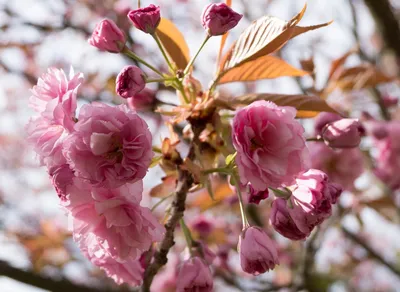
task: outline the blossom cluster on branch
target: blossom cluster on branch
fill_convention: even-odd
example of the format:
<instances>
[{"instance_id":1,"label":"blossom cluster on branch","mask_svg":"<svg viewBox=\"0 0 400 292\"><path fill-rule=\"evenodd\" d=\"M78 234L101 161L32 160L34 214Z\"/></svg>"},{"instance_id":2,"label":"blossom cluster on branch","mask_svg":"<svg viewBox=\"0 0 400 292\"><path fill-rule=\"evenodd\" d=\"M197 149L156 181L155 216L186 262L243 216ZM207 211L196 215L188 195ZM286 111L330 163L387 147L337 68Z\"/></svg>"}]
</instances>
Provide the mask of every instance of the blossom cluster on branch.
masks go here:
<instances>
[{"instance_id":1,"label":"blossom cluster on branch","mask_svg":"<svg viewBox=\"0 0 400 292\"><path fill-rule=\"evenodd\" d=\"M263 97L235 106L224 100L216 88L221 83L264 79L264 67L267 62L281 62L282 67L289 65L270 56L292 38L305 32L325 26L330 23L307 27L296 26L304 14L305 8L288 23L268 16L253 23L221 58L214 80L206 91L192 75L196 58L211 37L223 35L224 41L228 31L236 26L243 16L224 3L209 4L203 11L202 24L205 30L205 40L195 55L189 59L179 34L170 32L172 23L160 17L160 7L154 5L129 11L127 16L134 26L154 39L165 59L169 72L162 72L138 56L127 45L126 34L111 20L105 19L98 24L88 43L102 51L124 54L142 66L130 65L123 67L116 79L116 93L127 101L127 105L113 106L98 102L83 105L76 115L78 88L84 82L83 74L70 71L68 76L60 69L51 68L38 81L32 92L29 105L39 114L27 124L28 141L32 144L41 164L46 167L62 206L69 216L74 239L85 256L119 284L142 285L142 291L149 291L154 278L167 261L178 229L186 241L187 254L163 281L172 282L176 291L212 291L215 266L229 271L227 256L221 247L217 254L208 246L206 239L214 225L203 220L186 224L184 216L187 194L195 196L197 190L205 189L213 201L213 180L217 177L227 180L237 196L242 225L234 241L226 245L229 251L237 245L242 271L252 275L259 275L274 269L280 262L279 250L271 236L271 231L252 222L246 208L248 204L260 205L263 200L272 199L269 223L275 231L291 240L304 240L329 217L343 190L352 188L354 180L362 171L362 156L358 147L363 136L373 131L382 157L375 169L377 176L394 188L399 188L400 184L392 169L399 169L400 162L392 157L400 148L396 146L396 124L380 125L377 121L369 120L363 126L358 119L343 118L322 99L313 99L310 108L305 108L301 102ZM175 192L161 200L173 198L170 208L166 209L164 227L149 208L141 206L144 178L151 165L159 165L173 182ZM145 85L152 82L162 83L176 90L180 105L163 104L155 110L165 117L172 136L163 140L161 147L153 147L152 135L146 123L136 110L151 110L155 108L154 95ZM306 139L302 125L298 119L305 112L312 112L316 116L315 137ZM223 111L235 111L230 124L223 121ZM178 146L183 143L189 144L189 154L184 158ZM304 73L292 68L281 75L297 76ZM155 77L145 72L144 67L150 70ZM228 135L223 136L223 129L228 129ZM332 171L331 164L340 165Z\"/></svg>"}]
</instances>

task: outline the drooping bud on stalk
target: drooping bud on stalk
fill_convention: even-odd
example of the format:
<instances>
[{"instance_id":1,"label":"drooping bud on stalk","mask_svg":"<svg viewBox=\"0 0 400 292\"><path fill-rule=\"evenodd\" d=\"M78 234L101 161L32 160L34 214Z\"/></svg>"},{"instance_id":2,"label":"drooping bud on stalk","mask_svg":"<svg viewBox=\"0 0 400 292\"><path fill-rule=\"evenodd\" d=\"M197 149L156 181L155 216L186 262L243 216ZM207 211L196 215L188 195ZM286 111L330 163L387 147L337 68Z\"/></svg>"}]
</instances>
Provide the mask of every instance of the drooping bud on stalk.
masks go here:
<instances>
[{"instance_id":1,"label":"drooping bud on stalk","mask_svg":"<svg viewBox=\"0 0 400 292\"><path fill-rule=\"evenodd\" d=\"M278 253L274 243L269 237L261 228L255 227L250 227L245 229L239 237L238 250L240 257L240 262L242 269L246 272L254 275L258 275L266 272L270 270L274 269L275 265L279 264Z\"/></svg>"},{"instance_id":2,"label":"drooping bud on stalk","mask_svg":"<svg viewBox=\"0 0 400 292\"><path fill-rule=\"evenodd\" d=\"M213 281L211 272L204 260L198 257L193 257L188 260L184 261L181 265L179 269L178 277L177 292L196 291L209 292L213 290Z\"/></svg>"},{"instance_id":3,"label":"drooping bud on stalk","mask_svg":"<svg viewBox=\"0 0 400 292\"><path fill-rule=\"evenodd\" d=\"M124 34L115 23L111 20L105 19L95 26L96 27L88 41L90 45L95 47L102 51L107 51L113 53L117 53L121 52L125 45L126 39Z\"/></svg>"},{"instance_id":4,"label":"drooping bud on stalk","mask_svg":"<svg viewBox=\"0 0 400 292\"><path fill-rule=\"evenodd\" d=\"M224 3L217 3L219 4L214 3L207 6L204 10L202 16L202 24L204 28L210 36L216 36L225 34L228 31L236 26L243 16L230 8L229 6Z\"/></svg>"},{"instance_id":5,"label":"drooping bud on stalk","mask_svg":"<svg viewBox=\"0 0 400 292\"><path fill-rule=\"evenodd\" d=\"M357 147L360 143L361 137L365 132L365 130L361 124L357 119L343 119L327 124L322 133L322 137L327 145L333 148L352 148Z\"/></svg>"},{"instance_id":6,"label":"drooping bud on stalk","mask_svg":"<svg viewBox=\"0 0 400 292\"><path fill-rule=\"evenodd\" d=\"M116 90L117 94L124 98L128 98L134 96L145 88L146 83L143 71L139 68L135 66L129 65L131 66L125 66L118 75L116 81Z\"/></svg>"},{"instance_id":7,"label":"drooping bud on stalk","mask_svg":"<svg viewBox=\"0 0 400 292\"><path fill-rule=\"evenodd\" d=\"M150 34L154 34L156 29L159 24L161 19L160 14L160 7L152 4L149 6L130 11L127 16L132 22L135 27L140 30L146 33Z\"/></svg>"}]
</instances>

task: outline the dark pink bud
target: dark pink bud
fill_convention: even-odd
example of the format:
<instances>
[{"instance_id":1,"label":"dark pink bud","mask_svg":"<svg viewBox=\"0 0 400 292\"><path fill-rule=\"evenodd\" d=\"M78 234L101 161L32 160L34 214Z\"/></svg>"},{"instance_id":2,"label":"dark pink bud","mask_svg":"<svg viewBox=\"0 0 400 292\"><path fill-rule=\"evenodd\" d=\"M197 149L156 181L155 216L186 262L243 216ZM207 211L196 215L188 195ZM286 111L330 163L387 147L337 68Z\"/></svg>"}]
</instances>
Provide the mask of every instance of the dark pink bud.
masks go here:
<instances>
[{"instance_id":1,"label":"dark pink bud","mask_svg":"<svg viewBox=\"0 0 400 292\"><path fill-rule=\"evenodd\" d=\"M211 36L223 35L228 31L236 26L243 16L233 10L228 6L224 3L220 3L216 4L211 4L206 7L203 12L202 17L202 24L204 28L208 33Z\"/></svg>"},{"instance_id":2,"label":"dark pink bud","mask_svg":"<svg viewBox=\"0 0 400 292\"><path fill-rule=\"evenodd\" d=\"M113 53L119 53L124 48L126 40L124 34L112 20L105 19L98 24L92 34L88 41L90 45L96 47L102 51L107 51Z\"/></svg>"},{"instance_id":3,"label":"dark pink bud","mask_svg":"<svg viewBox=\"0 0 400 292\"><path fill-rule=\"evenodd\" d=\"M213 289L213 280L211 272L204 260L198 257L193 257L188 260L184 261L179 268L177 290L177 292L198 291L207 292L211 292Z\"/></svg>"},{"instance_id":4,"label":"dark pink bud","mask_svg":"<svg viewBox=\"0 0 400 292\"><path fill-rule=\"evenodd\" d=\"M270 222L276 231L283 236L292 240L302 240L306 238L310 233L304 233L298 229L288 210L286 199L278 198L272 202L272 209L270 217Z\"/></svg>"},{"instance_id":5,"label":"dark pink bud","mask_svg":"<svg viewBox=\"0 0 400 292\"><path fill-rule=\"evenodd\" d=\"M361 140L361 136L365 134L365 129L357 119L342 119L326 125L322 133L322 137L327 145L333 148L353 148L359 145Z\"/></svg>"},{"instance_id":6,"label":"dark pink bud","mask_svg":"<svg viewBox=\"0 0 400 292\"><path fill-rule=\"evenodd\" d=\"M316 136L317 135L321 135L325 126L328 124L338 120L342 119L342 117L334 113L322 112L316 117L314 127Z\"/></svg>"},{"instance_id":7,"label":"dark pink bud","mask_svg":"<svg viewBox=\"0 0 400 292\"><path fill-rule=\"evenodd\" d=\"M130 109L143 112L145 111L149 111L153 110L155 106L157 101L155 93L152 89L144 88L143 90L137 93L132 97L129 97L127 100L128 105Z\"/></svg>"},{"instance_id":8,"label":"dark pink bud","mask_svg":"<svg viewBox=\"0 0 400 292\"><path fill-rule=\"evenodd\" d=\"M204 216L200 216L194 220L191 224L191 228L199 234L200 238L204 238L203 239L210 235L213 230L214 230L215 226L214 222L213 222L205 217Z\"/></svg>"},{"instance_id":9,"label":"dark pink bud","mask_svg":"<svg viewBox=\"0 0 400 292\"><path fill-rule=\"evenodd\" d=\"M143 8L132 10L128 13L128 17L132 22L136 28L146 33L153 34L158 26L159 24L161 19L160 14L160 7L152 4L148 6Z\"/></svg>"},{"instance_id":10,"label":"dark pink bud","mask_svg":"<svg viewBox=\"0 0 400 292\"><path fill-rule=\"evenodd\" d=\"M249 227L243 231L239 238L238 249L240 257L240 261L243 271L254 275L258 275L266 272L270 270L274 269L275 265L279 264L278 253L274 243L269 237L261 228L255 227Z\"/></svg>"},{"instance_id":11,"label":"dark pink bud","mask_svg":"<svg viewBox=\"0 0 400 292\"><path fill-rule=\"evenodd\" d=\"M143 71L139 68L135 66L129 65L131 66L125 66L118 75L116 81L116 90L117 94L124 98L132 97L144 89L146 84L144 75Z\"/></svg>"},{"instance_id":12,"label":"dark pink bud","mask_svg":"<svg viewBox=\"0 0 400 292\"><path fill-rule=\"evenodd\" d=\"M383 99L383 105L384 103L385 107L392 107L397 105L398 103L398 98L387 95L388 96L383 96L382 101Z\"/></svg>"},{"instance_id":13,"label":"dark pink bud","mask_svg":"<svg viewBox=\"0 0 400 292\"><path fill-rule=\"evenodd\" d=\"M257 191L253 188L251 184L249 184L248 189L249 187L248 196L248 203L257 204L257 205L259 204L261 200L267 199L269 196L269 192L268 187L266 190L262 191Z\"/></svg>"}]
</instances>

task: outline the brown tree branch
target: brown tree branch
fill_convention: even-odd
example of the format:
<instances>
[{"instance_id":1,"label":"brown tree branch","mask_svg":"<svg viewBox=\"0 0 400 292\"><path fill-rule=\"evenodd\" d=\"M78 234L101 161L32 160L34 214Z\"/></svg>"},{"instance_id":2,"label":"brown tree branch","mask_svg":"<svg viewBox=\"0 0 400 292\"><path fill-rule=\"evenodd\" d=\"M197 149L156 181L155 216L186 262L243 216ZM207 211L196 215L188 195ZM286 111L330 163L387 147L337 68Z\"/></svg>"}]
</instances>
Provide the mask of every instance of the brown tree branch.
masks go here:
<instances>
[{"instance_id":1,"label":"brown tree branch","mask_svg":"<svg viewBox=\"0 0 400 292\"><path fill-rule=\"evenodd\" d=\"M153 257L153 261L147 268L144 275L143 285L142 286L141 291L146 292L150 292L150 287L154 277L162 266L164 266L167 262L167 256L170 249L175 243L174 240L174 232L177 225L179 221L183 216L185 208L185 203L187 194L189 190L192 185L193 181L192 175L187 170L183 170L178 166L178 180L175 197L172 203L172 214L165 225L166 232L164 238L160 244L160 246L155 252Z\"/></svg>"},{"instance_id":2,"label":"brown tree branch","mask_svg":"<svg viewBox=\"0 0 400 292\"><path fill-rule=\"evenodd\" d=\"M5 276L23 283L40 288L51 291L58 292L88 292L111 291L113 290L98 289L80 285L71 282L65 279L55 279L36 274L32 272L20 269L13 267L8 263L0 260L0 275Z\"/></svg>"},{"instance_id":3,"label":"brown tree branch","mask_svg":"<svg viewBox=\"0 0 400 292\"><path fill-rule=\"evenodd\" d=\"M378 262L386 267L390 270L396 275L400 278L400 268L391 263L388 262L371 247L359 236L349 231L349 230L342 226L341 229L345 236L362 247L368 252L369 256L376 260Z\"/></svg>"},{"instance_id":4,"label":"brown tree branch","mask_svg":"<svg viewBox=\"0 0 400 292\"><path fill-rule=\"evenodd\" d=\"M398 60L400 60L400 30L399 23L393 11L393 8L388 0L365 0L366 5L367 5L375 19L381 31L384 40L387 46L394 51L396 55Z\"/></svg>"},{"instance_id":5,"label":"brown tree branch","mask_svg":"<svg viewBox=\"0 0 400 292\"><path fill-rule=\"evenodd\" d=\"M362 59L369 62L374 63L367 55L362 48L358 31L358 25L357 10L353 1L354 0L349 0L349 4L352 16L353 23L352 32L356 43L358 47L359 54L361 58ZM375 101L378 105L382 116L387 121L391 119L391 116L384 103L381 94L377 88L372 88L370 91Z\"/></svg>"}]
</instances>

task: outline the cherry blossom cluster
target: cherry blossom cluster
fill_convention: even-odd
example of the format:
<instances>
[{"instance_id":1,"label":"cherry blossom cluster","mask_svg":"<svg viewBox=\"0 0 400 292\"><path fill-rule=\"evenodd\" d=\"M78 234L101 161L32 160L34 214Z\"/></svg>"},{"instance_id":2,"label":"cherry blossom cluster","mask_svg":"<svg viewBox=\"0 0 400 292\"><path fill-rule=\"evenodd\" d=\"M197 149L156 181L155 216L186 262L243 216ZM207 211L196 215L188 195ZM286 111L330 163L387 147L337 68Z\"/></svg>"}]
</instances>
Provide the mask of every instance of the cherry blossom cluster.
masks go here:
<instances>
[{"instance_id":1,"label":"cherry blossom cluster","mask_svg":"<svg viewBox=\"0 0 400 292\"><path fill-rule=\"evenodd\" d=\"M153 243L163 241L164 228L149 209L141 206L143 181L153 157L152 136L145 121L132 108L153 108L154 94L144 86L153 81L138 66L128 65L121 70L116 79L116 93L127 100L129 105L110 106L103 103L84 104L76 115L78 90L83 80L83 74L74 74L72 68L68 77L62 70L52 68L39 79L38 83L32 90L30 104L38 114L27 126L28 138L38 155L41 165L46 167L51 180L70 219L74 239L86 257L94 264L102 269L119 284L125 282L135 286L142 284L145 270L151 261ZM322 167L316 167L307 145L303 127L296 118L296 108L279 106L269 101L260 100L238 110L235 114L232 124L232 141L236 152L231 154L233 158L222 171L232 177L242 210L242 231L237 241L242 270L255 276L273 269L279 262L278 251L273 241L261 227L249 225L243 206L242 192L247 195L247 203L258 204L274 193L270 221L274 229L283 236L292 240L305 240L316 227L332 214L332 207L338 200L343 188L349 187L345 180L351 178L346 174L337 178L324 171L323 157L331 157L338 151L351 151L357 148L365 131L358 120L342 118L334 114L321 114L316 123L315 142L309 147L322 147L318 159ZM176 291L213 291L212 267L215 255L204 242L192 240L190 229L182 222L181 227L188 243L190 257L181 262L174 276L177 280ZM104 20L98 24L88 43L103 51L122 53L143 64L165 78L159 71L133 53L126 45L126 35L112 20ZM223 3L207 5L201 20L208 37L222 35L237 25L242 16ZM396 138L391 129L398 125L390 125L377 131L382 166L377 164L376 173L394 187L400 185L398 180L387 176L394 171L386 171L390 165L394 170L400 163L392 159L391 154L399 149L396 145ZM129 11L127 16L135 27L159 41L155 33L161 21L159 6L151 5L147 7ZM189 75L178 82L197 96L201 96L201 86L197 84L195 79Z\"/></svg>"},{"instance_id":2,"label":"cherry blossom cluster","mask_svg":"<svg viewBox=\"0 0 400 292\"><path fill-rule=\"evenodd\" d=\"M74 74L72 68L68 77L62 70L52 68L39 79L38 83L32 90L30 104L40 116L31 119L27 127L28 140L32 143L42 165L46 166L50 178L71 221L73 237L86 257L93 263L105 270L108 275L118 283L126 282L136 286L140 283L143 268L139 260L143 252L147 251L153 242L162 240L163 228L147 207L140 206L143 188L143 179L153 156L152 148L152 136L145 121L125 105L114 107L101 103L84 104L76 117L78 87L83 81L83 74Z\"/></svg>"}]
</instances>

